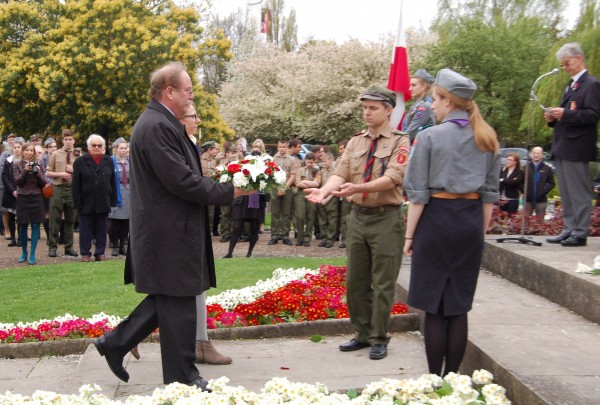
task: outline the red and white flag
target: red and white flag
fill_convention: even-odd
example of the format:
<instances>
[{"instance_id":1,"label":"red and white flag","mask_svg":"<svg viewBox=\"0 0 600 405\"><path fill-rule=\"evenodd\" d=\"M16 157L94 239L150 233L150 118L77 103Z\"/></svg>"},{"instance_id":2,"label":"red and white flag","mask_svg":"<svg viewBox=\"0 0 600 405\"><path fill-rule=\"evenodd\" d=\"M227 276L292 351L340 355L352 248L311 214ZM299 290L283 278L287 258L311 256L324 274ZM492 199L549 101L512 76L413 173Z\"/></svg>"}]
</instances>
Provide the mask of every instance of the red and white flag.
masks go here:
<instances>
[{"instance_id":1,"label":"red and white flag","mask_svg":"<svg viewBox=\"0 0 600 405\"><path fill-rule=\"evenodd\" d=\"M405 102L411 100L410 85L410 78L406 45L406 36L403 28L402 9L403 4L401 0L400 5L400 15L398 29L395 42L395 47L390 69L387 88L395 92L397 96L397 102L391 117L391 127L400 129L405 110Z\"/></svg>"}]
</instances>

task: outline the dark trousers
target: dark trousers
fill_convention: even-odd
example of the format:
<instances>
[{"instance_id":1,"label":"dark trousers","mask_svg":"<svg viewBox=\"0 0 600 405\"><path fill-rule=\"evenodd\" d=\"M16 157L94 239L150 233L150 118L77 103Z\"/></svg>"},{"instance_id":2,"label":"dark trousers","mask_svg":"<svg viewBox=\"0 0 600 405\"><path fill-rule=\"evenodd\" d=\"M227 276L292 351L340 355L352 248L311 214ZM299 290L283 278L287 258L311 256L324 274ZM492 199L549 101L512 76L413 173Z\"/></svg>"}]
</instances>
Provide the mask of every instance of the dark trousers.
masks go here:
<instances>
[{"instance_id":1,"label":"dark trousers","mask_svg":"<svg viewBox=\"0 0 600 405\"><path fill-rule=\"evenodd\" d=\"M161 295L148 295L134 310L130 315L126 318L111 332L105 333L107 345L109 350L120 356L124 356L158 327L160 331L160 340L163 377L163 382L167 384L178 382L185 384L192 382L200 375L194 363L195 359L196 319L196 296L180 297Z\"/></svg>"},{"instance_id":2,"label":"dark trousers","mask_svg":"<svg viewBox=\"0 0 600 405\"><path fill-rule=\"evenodd\" d=\"M111 228L109 232L110 240L113 245L113 247L123 249L128 238L129 226L129 219L111 219Z\"/></svg>"},{"instance_id":3,"label":"dark trousers","mask_svg":"<svg viewBox=\"0 0 600 405\"><path fill-rule=\"evenodd\" d=\"M95 240L95 248L94 255L104 255L106 249L108 212L103 214L79 214L80 244L81 256L91 256L91 248L92 240Z\"/></svg>"},{"instance_id":4,"label":"dark trousers","mask_svg":"<svg viewBox=\"0 0 600 405\"><path fill-rule=\"evenodd\" d=\"M73 233L75 218L75 210L70 185L55 185L53 197L50 199L49 216L50 233L49 238L49 249L57 249L59 232L61 224L61 219L64 212L64 241L66 250L71 249L73 245Z\"/></svg>"}]
</instances>

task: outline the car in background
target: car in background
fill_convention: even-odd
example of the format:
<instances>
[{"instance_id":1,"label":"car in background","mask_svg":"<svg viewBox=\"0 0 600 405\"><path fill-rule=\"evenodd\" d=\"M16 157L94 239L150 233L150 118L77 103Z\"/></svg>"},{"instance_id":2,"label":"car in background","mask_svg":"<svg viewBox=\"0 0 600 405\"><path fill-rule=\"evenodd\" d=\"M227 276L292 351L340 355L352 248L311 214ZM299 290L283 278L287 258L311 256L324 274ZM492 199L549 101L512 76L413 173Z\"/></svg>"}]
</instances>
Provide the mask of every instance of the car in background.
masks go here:
<instances>
[{"instance_id":1,"label":"car in background","mask_svg":"<svg viewBox=\"0 0 600 405\"><path fill-rule=\"evenodd\" d=\"M524 167L526 163L527 153L527 149L523 148L517 148L512 147L508 148L500 148L501 160L501 166L504 167L505 165L506 158L508 154L515 153L519 154L521 167ZM545 163L547 163L552 169L556 169L553 163L550 159L550 154L544 150L544 155L543 159Z\"/></svg>"},{"instance_id":2,"label":"car in background","mask_svg":"<svg viewBox=\"0 0 600 405\"><path fill-rule=\"evenodd\" d=\"M310 144L306 144L304 142L301 146L301 151L300 149L299 156L301 157L302 161L308 153L312 153L312 149L314 145Z\"/></svg>"}]
</instances>

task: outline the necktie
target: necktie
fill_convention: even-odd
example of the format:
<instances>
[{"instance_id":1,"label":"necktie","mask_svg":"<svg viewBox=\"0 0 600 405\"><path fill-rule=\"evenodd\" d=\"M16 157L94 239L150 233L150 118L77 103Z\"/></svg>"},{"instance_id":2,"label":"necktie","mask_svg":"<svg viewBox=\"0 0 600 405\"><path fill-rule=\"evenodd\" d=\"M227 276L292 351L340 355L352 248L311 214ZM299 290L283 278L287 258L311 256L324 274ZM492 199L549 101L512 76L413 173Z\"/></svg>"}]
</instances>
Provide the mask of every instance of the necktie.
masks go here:
<instances>
[{"instance_id":1,"label":"necktie","mask_svg":"<svg viewBox=\"0 0 600 405\"><path fill-rule=\"evenodd\" d=\"M126 186L127 184L127 178L126 167L125 162L121 162L122 170L122 185Z\"/></svg>"},{"instance_id":2,"label":"necktie","mask_svg":"<svg viewBox=\"0 0 600 405\"><path fill-rule=\"evenodd\" d=\"M66 162L67 165L70 164L70 151L67 151Z\"/></svg>"},{"instance_id":3,"label":"necktie","mask_svg":"<svg viewBox=\"0 0 600 405\"><path fill-rule=\"evenodd\" d=\"M363 175L363 183L367 183L371 180L372 176L373 165L375 160L374 153L376 149L377 138L372 140L368 154ZM364 202L369 194L367 193L363 193L362 200Z\"/></svg>"},{"instance_id":4,"label":"necktie","mask_svg":"<svg viewBox=\"0 0 600 405\"><path fill-rule=\"evenodd\" d=\"M566 88L565 93L568 93L572 88L573 83L573 79L572 78L569 82L568 86Z\"/></svg>"}]
</instances>

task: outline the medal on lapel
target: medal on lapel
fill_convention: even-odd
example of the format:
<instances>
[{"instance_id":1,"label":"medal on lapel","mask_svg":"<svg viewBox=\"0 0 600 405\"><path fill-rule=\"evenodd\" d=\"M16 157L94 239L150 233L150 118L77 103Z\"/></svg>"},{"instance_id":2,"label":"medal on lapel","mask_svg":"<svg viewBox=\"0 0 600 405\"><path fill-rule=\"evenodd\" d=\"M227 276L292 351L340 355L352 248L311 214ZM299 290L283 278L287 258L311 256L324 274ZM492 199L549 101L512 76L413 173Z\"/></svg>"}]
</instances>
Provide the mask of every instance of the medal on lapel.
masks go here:
<instances>
[{"instance_id":1,"label":"medal on lapel","mask_svg":"<svg viewBox=\"0 0 600 405\"><path fill-rule=\"evenodd\" d=\"M577 101L570 101L570 105L569 109L573 111L576 110L577 105L576 102Z\"/></svg>"}]
</instances>

